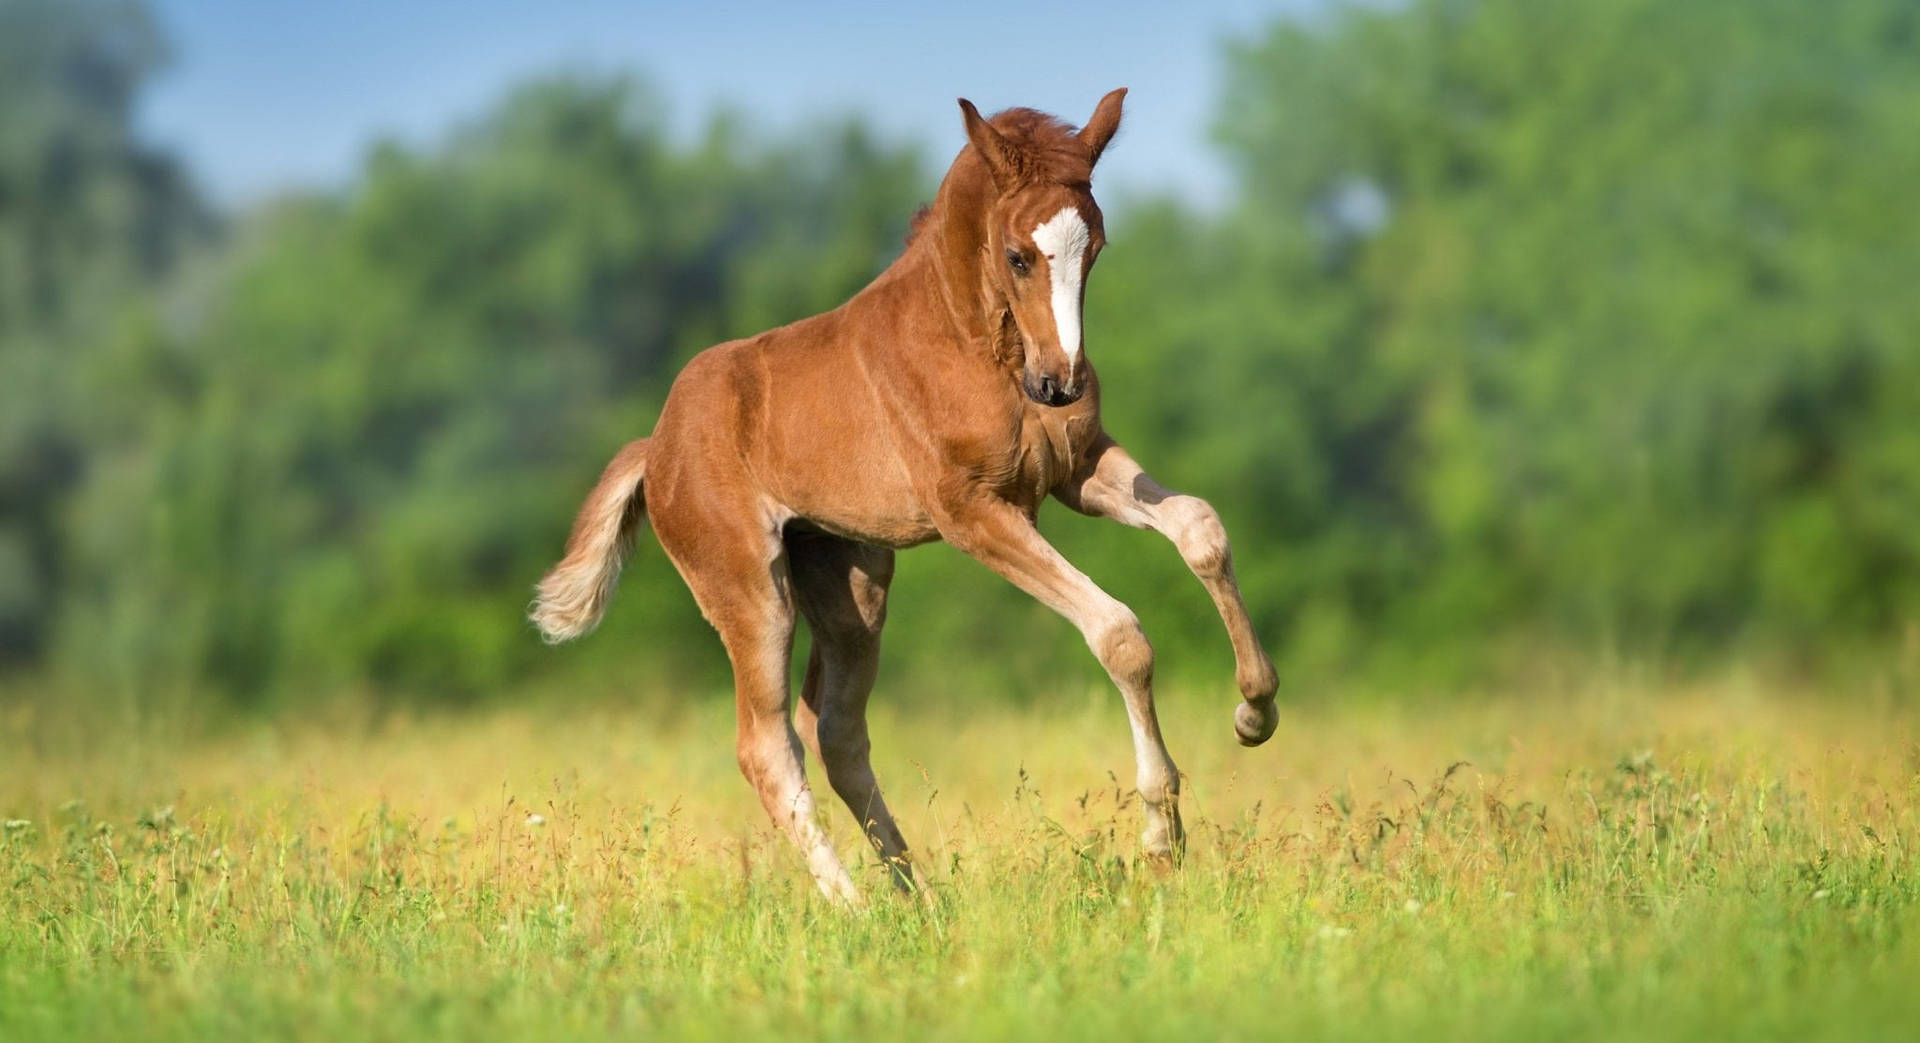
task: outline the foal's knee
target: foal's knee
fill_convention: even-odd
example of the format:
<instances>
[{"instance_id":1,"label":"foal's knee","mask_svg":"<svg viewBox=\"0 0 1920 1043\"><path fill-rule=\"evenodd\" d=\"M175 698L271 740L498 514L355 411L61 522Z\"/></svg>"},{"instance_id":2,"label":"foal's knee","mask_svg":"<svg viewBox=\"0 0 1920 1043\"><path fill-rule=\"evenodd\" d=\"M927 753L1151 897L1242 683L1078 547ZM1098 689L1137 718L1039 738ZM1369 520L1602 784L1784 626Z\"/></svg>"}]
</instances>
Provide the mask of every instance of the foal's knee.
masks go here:
<instances>
[{"instance_id":1,"label":"foal's knee","mask_svg":"<svg viewBox=\"0 0 1920 1043\"><path fill-rule=\"evenodd\" d=\"M1184 499L1189 506L1175 536L1178 548L1187 565L1196 575L1207 576L1217 575L1228 568L1231 558L1230 544L1223 524L1214 508L1204 500L1189 497Z\"/></svg>"},{"instance_id":2,"label":"foal's knee","mask_svg":"<svg viewBox=\"0 0 1920 1043\"><path fill-rule=\"evenodd\" d=\"M1115 609L1090 642L1101 664L1116 681L1124 687L1147 684L1151 681L1154 665L1154 654L1150 643L1136 616L1128 609L1116 602Z\"/></svg>"}]
</instances>

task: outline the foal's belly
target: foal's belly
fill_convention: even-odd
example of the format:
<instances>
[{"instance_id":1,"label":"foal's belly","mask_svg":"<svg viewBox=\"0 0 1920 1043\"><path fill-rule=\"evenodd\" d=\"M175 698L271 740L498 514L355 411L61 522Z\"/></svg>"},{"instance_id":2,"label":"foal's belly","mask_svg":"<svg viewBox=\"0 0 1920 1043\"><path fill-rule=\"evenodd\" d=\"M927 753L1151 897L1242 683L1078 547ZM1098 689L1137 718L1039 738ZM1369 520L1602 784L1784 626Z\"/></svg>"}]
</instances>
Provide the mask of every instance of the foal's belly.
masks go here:
<instances>
[{"instance_id":1,"label":"foal's belly","mask_svg":"<svg viewBox=\"0 0 1920 1043\"><path fill-rule=\"evenodd\" d=\"M856 519L821 517L797 513L792 524L864 543L896 549L901 549L935 541L941 537L930 518L925 516L876 519L868 518Z\"/></svg>"},{"instance_id":2,"label":"foal's belly","mask_svg":"<svg viewBox=\"0 0 1920 1043\"><path fill-rule=\"evenodd\" d=\"M928 542L940 537L936 526L900 468L884 456L850 451L844 446L817 456L805 449L788 452L785 471L768 483L779 486L773 493L791 515L831 534L872 544L898 548Z\"/></svg>"}]
</instances>

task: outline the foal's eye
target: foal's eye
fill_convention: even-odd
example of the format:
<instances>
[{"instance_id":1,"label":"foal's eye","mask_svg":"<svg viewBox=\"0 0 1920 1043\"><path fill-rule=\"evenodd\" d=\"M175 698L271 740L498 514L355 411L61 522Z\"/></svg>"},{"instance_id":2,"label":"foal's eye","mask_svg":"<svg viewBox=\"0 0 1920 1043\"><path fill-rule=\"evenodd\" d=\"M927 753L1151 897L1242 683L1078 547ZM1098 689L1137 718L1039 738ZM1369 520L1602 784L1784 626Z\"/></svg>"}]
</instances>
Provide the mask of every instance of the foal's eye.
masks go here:
<instances>
[{"instance_id":1,"label":"foal's eye","mask_svg":"<svg viewBox=\"0 0 1920 1043\"><path fill-rule=\"evenodd\" d=\"M1016 273L1025 274L1029 271L1028 261L1018 252L1013 250L1007 250L1007 257L1008 263Z\"/></svg>"}]
</instances>

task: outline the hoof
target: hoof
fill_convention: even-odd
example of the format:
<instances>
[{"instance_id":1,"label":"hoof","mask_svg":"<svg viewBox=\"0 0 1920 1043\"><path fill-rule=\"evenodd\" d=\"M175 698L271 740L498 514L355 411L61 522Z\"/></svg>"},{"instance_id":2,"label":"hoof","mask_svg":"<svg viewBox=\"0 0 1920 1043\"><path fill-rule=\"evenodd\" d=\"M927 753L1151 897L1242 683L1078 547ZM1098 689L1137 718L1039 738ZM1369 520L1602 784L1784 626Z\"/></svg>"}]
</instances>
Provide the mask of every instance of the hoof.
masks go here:
<instances>
[{"instance_id":1,"label":"hoof","mask_svg":"<svg viewBox=\"0 0 1920 1043\"><path fill-rule=\"evenodd\" d=\"M1269 739L1277 729L1278 713L1275 701L1271 697L1257 702L1242 702L1235 710L1235 731L1238 741L1244 746L1252 747L1260 745Z\"/></svg>"},{"instance_id":2,"label":"hoof","mask_svg":"<svg viewBox=\"0 0 1920 1043\"><path fill-rule=\"evenodd\" d=\"M1178 868L1178 857L1170 850L1161 850L1157 851L1149 850L1144 853L1144 861L1149 870L1156 876L1160 878L1166 878L1174 874Z\"/></svg>"},{"instance_id":3,"label":"hoof","mask_svg":"<svg viewBox=\"0 0 1920 1043\"><path fill-rule=\"evenodd\" d=\"M1165 875L1178 868L1183 859L1185 850L1185 830L1177 805L1170 805L1164 818L1150 821L1141 838L1144 860L1158 874Z\"/></svg>"}]
</instances>

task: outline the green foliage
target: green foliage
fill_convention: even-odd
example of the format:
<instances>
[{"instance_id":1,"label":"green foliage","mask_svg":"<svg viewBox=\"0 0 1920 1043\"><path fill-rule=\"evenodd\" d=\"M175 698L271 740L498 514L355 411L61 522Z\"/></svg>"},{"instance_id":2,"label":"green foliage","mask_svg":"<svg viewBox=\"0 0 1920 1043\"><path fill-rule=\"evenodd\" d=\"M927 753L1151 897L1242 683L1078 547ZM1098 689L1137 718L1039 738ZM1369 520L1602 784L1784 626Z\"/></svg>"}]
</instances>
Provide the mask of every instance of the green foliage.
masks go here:
<instances>
[{"instance_id":1,"label":"green foliage","mask_svg":"<svg viewBox=\"0 0 1920 1043\"><path fill-rule=\"evenodd\" d=\"M1834 637L1893 634L1920 614L1920 487L1919 300L1904 285L1920 256L1920 213L1902 201L1920 172L1920 15L1906 2L1529 4L1521 0L1436 1L1383 10L1347 7L1327 25L1286 24L1233 52L1220 136L1243 174L1242 230L1306 229L1244 246L1280 305L1219 334L1228 387L1267 381L1303 388L1312 443L1271 463L1327 468L1329 480L1300 500L1267 501L1335 545L1328 568L1345 582L1313 591L1373 631L1453 643L1520 626L1641 651L1693 651L1758 637L1809 650Z\"/></svg>"},{"instance_id":2,"label":"green foliage","mask_svg":"<svg viewBox=\"0 0 1920 1043\"><path fill-rule=\"evenodd\" d=\"M0 3L0 670L42 655L67 577L60 507L91 447L88 397L79 377L113 318L119 298L167 273L183 250L206 235L209 220L172 160L133 140L131 109L140 86L161 67L166 54L151 22L138 6L104 0L6 0Z\"/></svg>"},{"instance_id":3,"label":"green foliage","mask_svg":"<svg viewBox=\"0 0 1920 1043\"><path fill-rule=\"evenodd\" d=\"M573 507L614 445L644 431L666 381L691 352L782 312L820 311L848 295L868 276L883 242L899 240L920 183L916 166L850 127L830 128L790 146L750 149L721 121L692 149L675 149L647 96L621 82L553 81L518 90L494 114L427 154L383 146L348 198L294 200L259 216L236 236L235 258L199 307L203 319L177 338L155 333L133 347L115 396L138 401L160 359L183 360L191 375L175 402L143 396L150 416L102 453L101 475L79 498L81 582L92 594L69 618L70 662L210 682L247 699L290 679L327 688L360 683L427 696L469 696L520 672L543 653L521 616L531 582L556 553ZM682 610L651 640L672 649L672 630L700 625Z\"/></svg>"},{"instance_id":4,"label":"green foliage","mask_svg":"<svg viewBox=\"0 0 1920 1043\"><path fill-rule=\"evenodd\" d=\"M1527 3L1523 0L1423 0L1403 5L1339 5L1231 46L1218 132L1242 190L1217 216L1152 199L1112 210L1113 243L1089 287L1088 330L1112 430L1166 483L1210 498L1226 517L1250 606L1295 684L1355 672L1459 682L1545 650L1685 660L1762 649L1819 666L1896 647L1920 620L1920 300L1904 284L1920 266L1920 17L1904 0ZM342 194L284 198L237 217L217 246L179 263L210 226L179 171L130 136L127 107L163 51L137 6L21 0L0 5L0 663L110 682L125 694L218 689L239 702L352 687L400 698L467 698L540 673L718 680L725 664L670 567L645 543L602 636L562 653L540 649L520 611L592 477L620 443L648 430L672 374L699 348L834 306L888 262L935 171L849 122L770 141L723 115L692 137L672 134L651 94L623 81L561 79L528 84L430 148L381 145ZM888 639L891 683L939 691L1099 677L1069 627L954 552L929 548L904 559ZM1207 597L1161 541L1050 509L1043 523L1072 559L1142 613L1167 673L1226 681L1228 653Z\"/></svg>"}]
</instances>

